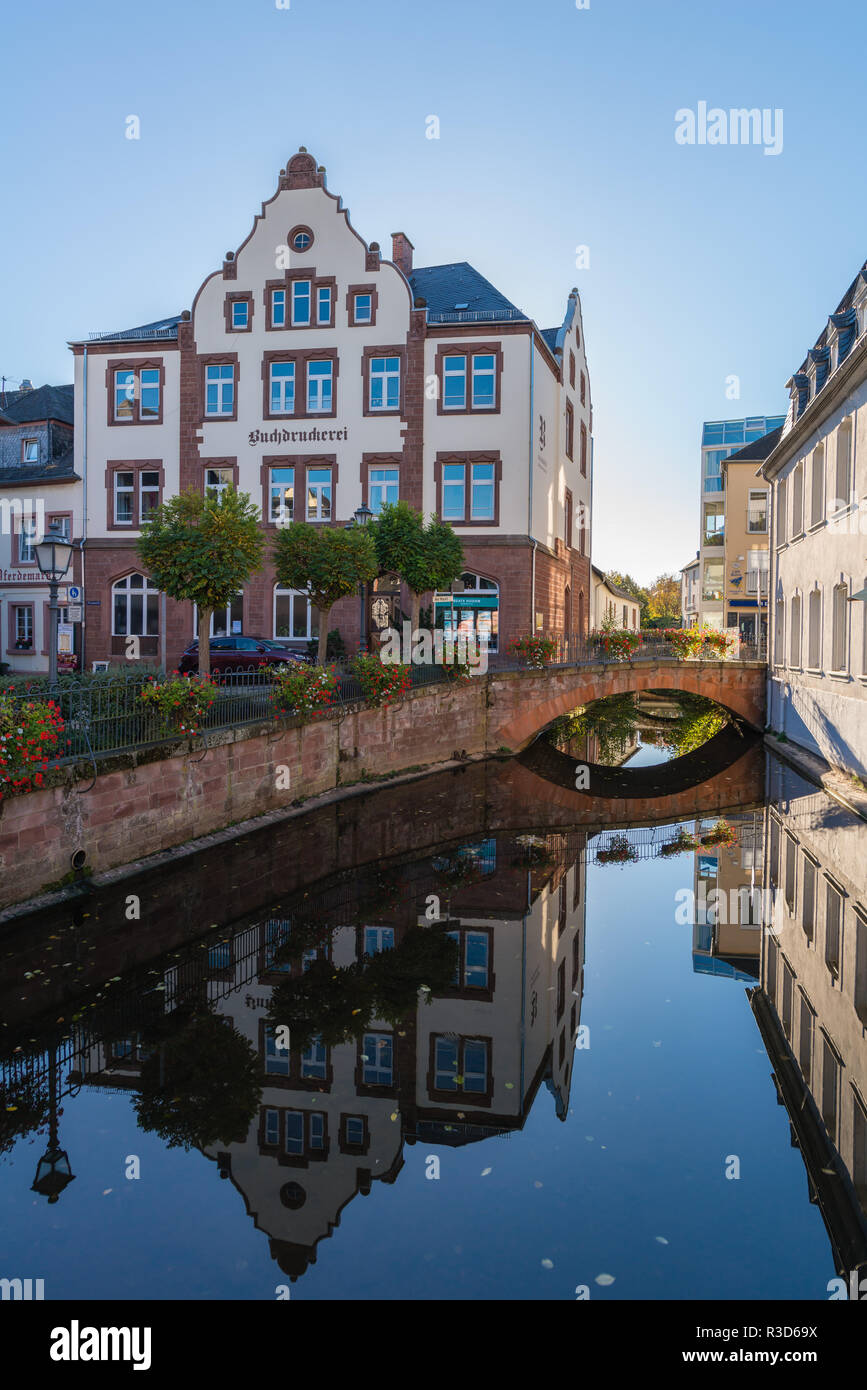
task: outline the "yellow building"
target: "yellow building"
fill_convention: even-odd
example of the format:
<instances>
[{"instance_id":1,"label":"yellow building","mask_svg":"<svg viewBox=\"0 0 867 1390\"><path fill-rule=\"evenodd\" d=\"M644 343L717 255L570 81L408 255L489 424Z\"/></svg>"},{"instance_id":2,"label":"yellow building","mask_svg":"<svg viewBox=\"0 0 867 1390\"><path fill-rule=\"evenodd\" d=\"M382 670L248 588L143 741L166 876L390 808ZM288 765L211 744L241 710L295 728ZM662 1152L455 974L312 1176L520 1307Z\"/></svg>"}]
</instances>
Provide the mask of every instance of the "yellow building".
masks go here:
<instances>
[{"instance_id":1,"label":"yellow building","mask_svg":"<svg viewBox=\"0 0 867 1390\"><path fill-rule=\"evenodd\" d=\"M756 476L756 471L780 437L780 430L776 429L731 455L720 464L724 478L723 567L724 627L737 631L742 643L757 646L761 655L767 653L769 550L768 515L769 490L763 479Z\"/></svg>"}]
</instances>

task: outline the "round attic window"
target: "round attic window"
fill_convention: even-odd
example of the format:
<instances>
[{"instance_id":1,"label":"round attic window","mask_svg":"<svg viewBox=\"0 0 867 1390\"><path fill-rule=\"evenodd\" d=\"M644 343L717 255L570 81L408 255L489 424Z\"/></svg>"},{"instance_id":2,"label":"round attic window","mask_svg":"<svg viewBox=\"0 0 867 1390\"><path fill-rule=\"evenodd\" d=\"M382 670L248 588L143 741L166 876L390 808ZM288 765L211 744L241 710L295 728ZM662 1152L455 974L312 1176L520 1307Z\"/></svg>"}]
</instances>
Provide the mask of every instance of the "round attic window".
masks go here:
<instances>
[{"instance_id":1,"label":"round attic window","mask_svg":"<svg viewBox=\"0 0 867 1390\"><path fill-rule=\"evenodd\" d=\"M312 246L314 239L313 230L306 226L297 226L290 233L289 240L289 244L294 251L301 253L308 251Z\"/></svg>"}]
</instances>

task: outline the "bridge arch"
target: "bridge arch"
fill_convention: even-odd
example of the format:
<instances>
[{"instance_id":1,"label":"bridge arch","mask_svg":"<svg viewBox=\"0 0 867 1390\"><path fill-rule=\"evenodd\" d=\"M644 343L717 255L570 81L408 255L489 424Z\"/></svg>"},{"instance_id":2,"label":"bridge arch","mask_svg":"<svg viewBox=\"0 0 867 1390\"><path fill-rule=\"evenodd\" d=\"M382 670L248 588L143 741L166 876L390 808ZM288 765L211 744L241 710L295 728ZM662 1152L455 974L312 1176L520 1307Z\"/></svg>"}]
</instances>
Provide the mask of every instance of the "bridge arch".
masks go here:
<instances>
[{"instance_id":1,"label":"bridge arch","mask_svg":"<svg viewBox=\"0 0 867 1390\"><path fill-rule=\"evenodd\" d=\"M658 691L696 694L714 701L755 729L763 730L765 722L766 667L762 662L692 662L664 659L650 662L620 663L519 672L495 672L489 677L488 746L491 751L504 747L516 752L525 748L540 731L559 717L591 702L619 694Z\"/></svg>"}]
</instances>

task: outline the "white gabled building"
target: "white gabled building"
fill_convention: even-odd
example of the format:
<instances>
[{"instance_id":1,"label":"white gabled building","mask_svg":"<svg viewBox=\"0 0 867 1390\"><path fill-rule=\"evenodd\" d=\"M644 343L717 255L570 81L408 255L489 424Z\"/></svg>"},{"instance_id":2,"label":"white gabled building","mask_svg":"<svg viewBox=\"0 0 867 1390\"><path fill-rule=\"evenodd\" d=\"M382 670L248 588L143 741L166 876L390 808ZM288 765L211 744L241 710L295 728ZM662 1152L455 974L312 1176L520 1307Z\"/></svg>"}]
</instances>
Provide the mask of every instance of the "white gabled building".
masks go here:
<instances>
[{"instance_id":1,"label":"white gabled building","mask_svg":"<svg viewBox=\"0 0 867 1390\"><path fill-rule=\"evenodd\" d=\"M862 595L867 584L867 547L864 498L867 491L867 267L865 263L789 384L790 406L779 442L760 470L772 486L771 595L772 632L768 722L771 728L835 766L864 778L867 774L867 603Z\"/></svg>"},{"instance_id":2,"label":"white gabled building","mask_svg":"<svg viewBox=\"0 0 867 1390\"><path fill-rule=\"evenodd\" d=\"M86 660L124 661L128 636L138 636L142 658L173 666L195 633L192 606L167 599L150 584L135 550L141 523L158 502L188 488L215 492L232 483L261 506L269 558L224 613L214 614L214 635L244 634L306 645L318 619L303 597L279 588L269 554L277 525L288 518L312 525L346 525L363 503L373 511L398 499L450 521L464 543L466 574L453 605L463 631L488 632L492 651L504 650L509 637L534 631L586 633L590 618L590 503L592 483L592 408L579 296L571 290L561 327L542 330L467 262L416 268L410 239L394 232L391 261L354 230L342 201L326 189L324 168L303 148L289 160L244 243L207 277L182 315L75 344L76 469L86 481L85 585L89 597ZM408 595L384 576L371 598L369 627L387 626L409 612ZM346 598L331 616L349 645L359 634L359 603Z\"/></svg>"}]
</instances>

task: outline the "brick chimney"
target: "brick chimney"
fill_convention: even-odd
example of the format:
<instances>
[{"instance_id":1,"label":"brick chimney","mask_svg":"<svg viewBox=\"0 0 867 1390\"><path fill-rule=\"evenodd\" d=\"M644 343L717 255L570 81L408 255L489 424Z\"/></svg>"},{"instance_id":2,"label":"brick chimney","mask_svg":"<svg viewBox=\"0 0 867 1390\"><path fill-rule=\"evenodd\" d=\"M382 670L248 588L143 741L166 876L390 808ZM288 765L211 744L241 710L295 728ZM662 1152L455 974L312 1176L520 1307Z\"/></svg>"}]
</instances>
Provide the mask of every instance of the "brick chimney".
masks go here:
<instances>
[{"instance_id":1,"label":"brick chimney","mask_svg":"<svg viewBox=\"0 0 867 1390\"><path fill-rule=\"evenodd\" d=\"M403 232L392 233L393 248L392 253L392 260L404 274L407 278L411 275L413 267L413 245Z\"/></svg>"}]
</instances>

